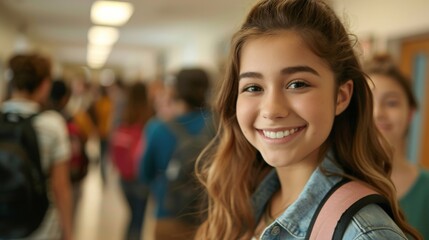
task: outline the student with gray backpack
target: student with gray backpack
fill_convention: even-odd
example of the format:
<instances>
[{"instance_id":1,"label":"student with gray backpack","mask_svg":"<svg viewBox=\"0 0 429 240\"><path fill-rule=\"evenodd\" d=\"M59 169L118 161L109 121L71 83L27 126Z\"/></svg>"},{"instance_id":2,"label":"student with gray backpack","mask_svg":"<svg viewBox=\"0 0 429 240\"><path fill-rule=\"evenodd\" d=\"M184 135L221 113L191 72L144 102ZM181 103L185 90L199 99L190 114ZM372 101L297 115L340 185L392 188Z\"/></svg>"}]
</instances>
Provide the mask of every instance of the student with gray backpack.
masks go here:
<instances>
[{"instance_id":1,"label":"student with gray backpack","mask_svg":"<svg viewBox=\"0 0 429 240\"><path fill-rule=\"evenodd\" d=\"M72 221L70 185L68 175L68 161L70 157L70 145L64 118L58 113L54 111L41 111L49 95L51 86L51 65L49 60L41 55L31 54L13 56L9 61L9 68L11 72L11 97L1 105L0 144L0 239L37 239L52 240L57 239L72 240Z\"/></svg>"},{"instance_id":2,"label":"student with gray backpack","mask_svg":"<svg viewBox=\"0 0 429 240\"><path fill-rule=\"evenodd\" d=\"M177 115L173 119L166 121L156 118L151 119L145 127L145 133L146 147L140 163L139 178L141 182L150 185L151 193L155 197L156 207L155 239L159 240L166 239L192 239L198 224L202 222L202 217L199 206L204 204L204 195L193 173L195 160L211 138L210 129L212 124L211 115L207 109L207 101L209 86L209 79L207 74L203 69L182 69L177 75L173 87L173 105Z\"/></svg>"}]
</instances>

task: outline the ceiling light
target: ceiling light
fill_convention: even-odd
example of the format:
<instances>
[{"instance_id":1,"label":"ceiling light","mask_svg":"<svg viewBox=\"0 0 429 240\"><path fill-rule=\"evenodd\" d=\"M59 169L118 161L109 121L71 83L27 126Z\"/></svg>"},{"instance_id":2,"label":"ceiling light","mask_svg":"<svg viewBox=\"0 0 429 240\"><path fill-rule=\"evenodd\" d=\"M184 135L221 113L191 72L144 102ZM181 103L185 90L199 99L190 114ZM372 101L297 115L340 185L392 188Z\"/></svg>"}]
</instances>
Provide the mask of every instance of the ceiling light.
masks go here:
<instances>
[{"instance_id":1,"label":"ceiling light","mask_svg":"<svg viewBox=\"0 0 429 240\"><path fill-rule=\"evenodd\" d=\"M87 48L87 64L92 68L99 68L103 66L106 62L111 51L111 46L104 45L95 45L89 44Z\"/></svg>"},{"instance_id":2,"label":"ceiling light","mask_svg":"<svg viewBox=\"0 0 429 240\"><path fill-rule=\"evenodd\" d=\"M87 62L87 65L91 68L95 69L99 69L104 66L104 63L91 62Z\"/></svg>"},{"instance_id":3,"label":"ceiling light","mask_svg":"<svg viewBox=\"0 0 429 240\"><path fill-rule=\"evenodd\" d=\"M128 21L131 16L133 12L133 5L127 2L107 1L95 1L91 8L91 19L94 24L107 25L116 26L120 26L124 24Z\"/></svg>"},{"instance_id":4,"label":"ceiling light","mask_svg":"<svg viewBox=\"0 0 429 240\"><path fill-rule=\"evenodd\" d=\"M91 44L100 45L112 45L117 41L119 37L119 33L117 29L112 27L111 27L92 26L88 32L88 39Z\"/></svg>"}]
</instances>

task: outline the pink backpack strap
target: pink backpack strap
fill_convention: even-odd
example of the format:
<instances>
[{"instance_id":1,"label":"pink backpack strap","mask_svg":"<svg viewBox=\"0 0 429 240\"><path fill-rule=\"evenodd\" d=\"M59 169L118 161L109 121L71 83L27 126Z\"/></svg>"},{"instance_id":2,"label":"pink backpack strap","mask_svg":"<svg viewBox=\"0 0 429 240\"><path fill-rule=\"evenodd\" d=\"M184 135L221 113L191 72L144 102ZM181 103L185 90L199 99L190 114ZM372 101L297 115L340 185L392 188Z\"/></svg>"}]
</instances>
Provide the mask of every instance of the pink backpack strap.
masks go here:
<instances>
[{"instance_id":1,"label":"pink backpack strap","mask_svg":"<svg viewBox=\"0 0 429 240\"><path fill-rule=\"evenodd\" d=\"M380 205L384 210L390 214L391 211L387 199L370 188L363 183L356 181L342 181L333 188L322 201L311 222L306 239L315 240L341 240L345 231L354 215L361 209L367 205L375 203Z\"/></svg>"}]
</instances>

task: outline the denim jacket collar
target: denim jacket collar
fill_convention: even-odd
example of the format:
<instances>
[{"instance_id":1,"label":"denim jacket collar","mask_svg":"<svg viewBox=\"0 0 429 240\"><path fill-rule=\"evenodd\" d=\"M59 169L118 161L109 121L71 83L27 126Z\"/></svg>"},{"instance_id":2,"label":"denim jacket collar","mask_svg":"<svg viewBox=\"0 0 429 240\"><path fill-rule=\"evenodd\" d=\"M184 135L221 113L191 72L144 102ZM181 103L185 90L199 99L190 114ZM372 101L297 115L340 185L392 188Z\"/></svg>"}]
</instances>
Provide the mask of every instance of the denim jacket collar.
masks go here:
<instances>
[{"instance_id":1,"label":"denim jacket collar","mask_svg":"<svg viewBox=\"0 0 429 240\"><path fill-rule=\"evenodd\" d=\"M296 201L287 208L286 211L270 225L278 224L292 235L298 238L304 238L313 216L319 204L330 188L342 179L342 178L337 175L325 175L326 172L333 173L343 173L342 169L334 164L328 154L316 170L313 172L303 190ZM255 218L259 220L262 215L269 200L272 196L280 187L280 183L275 169L273 169L264 179L258 187L252 197L252 200ZM269 225L266 229L270 227Z\"/></svg>"}]
</instances>

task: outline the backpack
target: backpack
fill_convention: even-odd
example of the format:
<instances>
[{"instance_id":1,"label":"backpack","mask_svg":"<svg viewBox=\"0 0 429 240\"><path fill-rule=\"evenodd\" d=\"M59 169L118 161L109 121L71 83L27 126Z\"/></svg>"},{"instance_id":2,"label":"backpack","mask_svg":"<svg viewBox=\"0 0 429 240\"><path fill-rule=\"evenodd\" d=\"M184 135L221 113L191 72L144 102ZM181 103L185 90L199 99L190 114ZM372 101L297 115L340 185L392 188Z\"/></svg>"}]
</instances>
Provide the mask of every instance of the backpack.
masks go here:
<instances>
[{"instance_id":1,"label":"backpack","mask_svg":"<svg viewBox=\"0 0 429 240\"><path fill-rule=\"evenodd\" d=\"M127 180L133 180L136 178L138 163L140 157L142 152L144 142L143 139L143 127L140 125L121 125L114 130L111 136L110 145L110 150L112 161L114 165L118 171L122 179Z\"/></svg>"},{"instance_id":2,"label":"backpack","mask_svg":"<svg viewBox=\"0 0 429 240\"><path fill-rule=\"evenodd\" d=\"M78 126L73 119L74 118L70 118L66 120L66 124L69 136L71 147L71 156L69 169L70 171L70 179L72 183L80 182L87 174L88 170L89 160L85 147L85 141L83 140L82 133Z\"/></svg>"},{"instance_id":3,"label":"backpack","mask_svg":"<svg viewBox=\"0 0 429 240\"><path fill-rule=\"evenodd\" d=\"M306 239L312 240L323 239L342 240L345 232L354 215L362 208L370 204L377 204L387 213L393 218L393 215L388 200L383 196L367 186L360 182L356 181L343 180L334 186L323 199L315 213L308 229Z\"/></svg>"},{"instance_id":4,"label":"backpack","mask_svg":"<svg viewBox=\"0 0 429 240\"><path fill-rule=\"evenodd\" d=\"M32 124L32 120L36 114L29 117L25 118L15 113L2 113L0 117L0 239L19 238L27 236L37 229L43 220L49 204L46 187L46 180L42 169L37 136Z\"/></svg>"},{"instance_id":5,"label":"backpack","mask_svg":"<svg viewBox=\"0 0 429 240\"><path fill-rule=\"evenodd\" d=\"M177 144L166 170L167 185L166 190L166 194L164 200L164 206L167 211L182 221L192 225L196 225L200 224L202 220L201 211L204 206L204 202L205 196L201 186L194 173L195 162L199 155L212 139L211 128L208 126L204 126L197 135L191 135L184 126L176 122L168 122L167 125L177 138Z\"/></svg>"}]
</instances>

